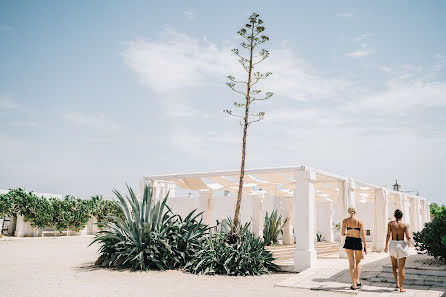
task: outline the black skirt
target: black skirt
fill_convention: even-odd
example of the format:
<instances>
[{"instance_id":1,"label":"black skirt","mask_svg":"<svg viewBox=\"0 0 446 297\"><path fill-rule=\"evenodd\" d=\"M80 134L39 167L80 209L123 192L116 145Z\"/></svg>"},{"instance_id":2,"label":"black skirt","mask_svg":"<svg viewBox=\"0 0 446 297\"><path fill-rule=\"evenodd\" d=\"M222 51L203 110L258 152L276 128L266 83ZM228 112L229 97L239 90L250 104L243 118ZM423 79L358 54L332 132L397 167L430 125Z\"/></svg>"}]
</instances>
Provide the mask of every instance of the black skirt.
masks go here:
<instances>
[{"instance_id":1,"label":"black skirt","mask_svg":"<svg viewBox=\"0 0 446 297\"><path fill-rule=\"evenodd\" d=\"M362 243L361 238L351 237L346 237L344 246L342 247L345 249L358 250L362 250Z\"/></svg>"}]
</instances>

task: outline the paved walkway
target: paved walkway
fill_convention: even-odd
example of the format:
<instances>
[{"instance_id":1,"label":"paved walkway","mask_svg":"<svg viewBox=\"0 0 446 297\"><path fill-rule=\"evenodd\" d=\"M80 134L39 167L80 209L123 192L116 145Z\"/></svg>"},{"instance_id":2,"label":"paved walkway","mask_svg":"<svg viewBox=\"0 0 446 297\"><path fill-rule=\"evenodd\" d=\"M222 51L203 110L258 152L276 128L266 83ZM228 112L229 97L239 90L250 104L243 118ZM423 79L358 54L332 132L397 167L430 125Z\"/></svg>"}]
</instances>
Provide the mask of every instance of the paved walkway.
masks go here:
<instances>
[{"instance_id":1,"label":"paved walkway","mask_svg":"<svg viewBox=\"0 0 446 297\"><path fill-rule=\"evenodd\" d=\"M416 273L429 273L434 275L422 276L428 279L434 279L437 285L443 283L445 286L417 285L405 285L406 292L402 293L395 291L393 280L393 276L390 271L390 261L388 253L378 253L370 252L362 261L361 283L363 284L363 288L355 291L349 290L351 283L349 272L347 268L348 264L348 260L337 257L325 258L318 257L315 267L298 274L293 275L287 279L276 284L276 286L283 287L306 289L325 292L330 296L332 292L357 295L362 296L399 296L402 294L405 296L446 296L446 265L438 264L438 261L432 261L429 257L422 255L417 255L415 250L411 247L411 255L408 259L407 267L418 270ZM422 270L430 270L430 267L434 267L435 272L419 271ZM406 275L406 279L411 277L411 275Z\"/></svg>"}]
</instances>

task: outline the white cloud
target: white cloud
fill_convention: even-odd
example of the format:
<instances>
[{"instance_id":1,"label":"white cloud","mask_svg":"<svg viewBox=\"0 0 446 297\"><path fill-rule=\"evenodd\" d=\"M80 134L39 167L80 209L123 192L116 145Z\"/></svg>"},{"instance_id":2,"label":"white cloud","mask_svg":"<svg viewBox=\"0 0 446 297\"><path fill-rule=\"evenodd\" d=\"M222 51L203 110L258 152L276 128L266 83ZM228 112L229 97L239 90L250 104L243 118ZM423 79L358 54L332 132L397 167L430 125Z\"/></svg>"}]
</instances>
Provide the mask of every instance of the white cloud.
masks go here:
<instances>
[{"instance_id":1,"label":"white cloud","mask_svg":"<svg viewBox=\"0 0 446 297\"><path fill-rule=\"evenodd\" d=\"M235 56L231 54L231 47L220 47L207 41L200 41L189 36L171 31L166 31L162 33L166 39L154 41L140 40L126 43L127 47L123 54L126 62L139 76L141 82L153 90L160 93L166 93L183 88L218 84L222 86L227 75L231 74L236 76L241 73L242 69ZM346 88L352 85L341 79L327 79L320 76L287 48L271 49L271 57L263 63L263 65L254 71L266 69L274 74L266 80L263 89L271 91L276 94L291 97L297 100L304 101L311 99L324 99L342 96Z\"/></svg>"},{"instance_id":2,"label":"white cloud","mask_svg":"<svg viewBox=\"0 0 446 297\"><path fill-rule=\"evenodd\" d=\"M233 144L237 144L241 143L241 131L240 133L232 132L223 132L217 133L214 131L208 133L208 141L210 141L218 143Z\"/></svg>"},{"instance_id":3,"label":"white cloud","mask_svg":"<svg viewBox=\"0 0 446 297\"><path fill-rule=\"evenodd\" d=\"M91 128L99 130L111 132L111 131L115 131L119 129L119 125L109 120L102 114L96 115L91 115L76 113L65 114L64 118L70 122L74 124L88 128Z\"/></svg>"},{"instance_id":4,"label":"white cloud","mask_svg":"<svg viewBox=\"0 0 446 297\"><path fill-rule=\"evenodd\" d=\"M392 73L392 68L387 66L379 66L379 69L384 72L388 73Z\"/></svg>"},{"instance_id":5,"label":"white cloud","mask_svg":"<svg viewBox=\"0 0 446 297\"><path fill-rule=\"evenodd\" d=\"M97 144L107 144L112 142L112 139L107 137L91 137L93 138L88 138L87 141L88 143Z\"/></svg>"},{"instance_id":6,"label":"white cloud","mask_svg":"<svg viewBox=\"0 0 446 297\"><path fill-rule=\"evenodd\" d=\"M353 42L360 42L372 36L374 36L370 33L364 33L358 36L353 39Z\"/></svg>"},{"instance_id":7,"label":"white cloud","mask_svg":"<svg viewBox=\"0 0 446 297\"><path fill-rule=\"evenodd\" d=\"M443 70L445 65L446 65L446 58L445 56L438 53L435 56L436 62L434 66L433 67L433 71L437 71L435 72L441 71Z\"/></svg>"},{"instance_id":8,"label":"white cloud","mask_svg":"<svg viewBox=\"0 0 446 297\"><path fill-rule=\"evenodd\" d=\"M37 123L33 121L29 121L13 120L8 122L8 126L15 127L26 127L30 128L37 127Z\"/></svg>"},{"instance_id":9,"label":"white cloud","mask_svg":"<svg viewBox=\"0 0 446 297\"><path fill-rule=\"evenodd\" d=\"M424 71L421 67L408 64L402 66L398 72L387 66L381 66L381 70L395 75L397 79L393 78L387 82L382 90L369 90L365 87L345 79L324 77L292 52L288 47L277 49L270 49L271 57L261 64L257 71L265 70L274 73L262 85L262 90L274 92L277 97L285 97L304 102L324 100L334 103L339 102L345 103L343 110L360 110L369 109L375 112L381 109L385 112L412 110L416 106L426 103L425 106L443 106L445 100L441 94L445 94L445 82L430 82L421 78L415 78ZM222 85L227 74L239 73L241 67L236 62L228 47L220 47L207 41L201 41L184 34L180 34L173 31L165 31L163 40L149 41L141 40L127 43L128 47L123 54L130 67L137 72L144 84L155 91L167 93L182 88L217 84ZM199 115L198 111L189 106L174 100L161 102L166 108L165 115L171 117L195 117ZM362 48L345 55L356 59L376 52L364 41L373 34L365 33L354 38L353 42L358 44Z\"/></svg>"},{"instance_id":10,"label":"white cloud","mask_svg":"<svg viewBox=\"0 0 446 297\"><path fill-rule=\"evenodd\" d=\"M347 88L352 87L352 83L342 79L336 78L325 78L320 75L302 60L297 57L290 49L273 49L271 52L271 58L266 61L262 68L273 73L263 84L263 89L274 92L278 96L285 96L300 101L319 100L323 99L328 100L339 99L344 96Z\"/></svg>"},{"instance_id":11,"label":"white cloud","mask_svg":"<svg viewBox=\"0 0 446 297\"><path fill-rule=\"evenodd\" d=\"M183 12L185 13L184 14L189 21L190 19L190 21L195 19L195 15L192 10L187 10Z\"/></svg>"},{"instance_id":12,"label":"white cloud","mask_svg":"<svg viewBox=\"0 0 446 297\"><path fill-rule=\"evenodd\" d=\"M386 87L383 91L370 92L370 93L353 101L349 104L349 108L354 111L367 110L378 111L383 114L404 112L413 110L418 107L446 106L446 82L427 82L419 79L406 81L398 80L391 80L387 82Z\"/></svg>"},{"instance_id":13,"label":"white cloud","mask_svg":"<svg viewBox=\"0 0 446 297\"><path fill-rule=\"evenodd\" d=\"M189 118L196 117L200 115L200 112L197 110L183 104L174 102L165 102L164 105L166 110L164 113L165 116L175 118Z\"/></svg>"},{"instance_id":14,"label":"white cloud","mask_svg":"<svg viewBox=\"0 0 446 297\"><path fill-rule=\"evenodd\" d=\"M353 13L349 12L344 12L340 13L337 13L336 16L339 17L352 17L353 15Z\"/></svg>"},{"instance_id":15,"label":"white cloud","mask_svg":"<svg viewBox=\"0 0 446 297\"><path fill-rule=\"evenodd\" d=\"M19 105L16 103L6 98L0 98L0 110L8 110L15 109L19 108Z\"/></svg>"},{"instance_id":16,"label":"white cloud","mask_svg":"<svg viewBox=\"0 0 446 297\"><path fill-rule=\"evenodd\" d=\"M165 31L161 34L166 38L163 40L154 41L148 40L139 40L126 43L127 47L123 54L125 61L139 76L141 82L157 92L163 93L183 88L201 85L207 80L215 78L215 73L221 77L225 77L230 70L234 67L234 59L231 57L230 48L219 48L214 44L205 41L201 42L186 35L177 33L173 31Z\"/></svg>"},{"instance_id":17,"label":"white cloud","mask_svg":"<svg viewBox=\"0 0 446 297\"><path fill-rule=\"evenodd\" d=\"M375 53L375 49L369 48L365 49L361 49L350 52L345 54L345 56L351 57L354 58L358 58L367 56Z\"/></svg>"},{"instance_id":18,"label":"white cloud","mask_svg":"<svg viewBox=\"0 0 446 297\"><path fill-rule=\"evenodd\" d=\"M375 49L370 47L365 41L364 43L365 40L372 36L373 35L369 33L365 33L356 37L352 40L354 44L359 44L360 47L361 48L347 53L345 53L345 56L356 58L364 57L375 53L376 51Z\"/></svg>"}]
</instances>

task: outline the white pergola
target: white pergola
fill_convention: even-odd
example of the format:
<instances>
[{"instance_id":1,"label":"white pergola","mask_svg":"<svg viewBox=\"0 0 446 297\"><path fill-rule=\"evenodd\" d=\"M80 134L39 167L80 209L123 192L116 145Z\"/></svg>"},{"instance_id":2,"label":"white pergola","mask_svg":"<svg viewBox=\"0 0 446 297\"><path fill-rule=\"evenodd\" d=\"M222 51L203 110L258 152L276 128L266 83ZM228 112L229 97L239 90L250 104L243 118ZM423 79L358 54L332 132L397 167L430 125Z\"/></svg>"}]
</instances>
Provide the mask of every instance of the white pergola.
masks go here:
<instances>
[{"instance_id":1,"label":"white pergola","mask_svg":"<svg viewBox=\"0 0 446 297\"><path fill-rule=\"evenodd\" d=\"M326 224L328 229L332 229L334 209L341 217L347 217L347 210L349 206L355 206L359 198L361 202L373 204L373 223L372 246L374 250L380 252L384 250L388 219L394 216L388 211L391 204L403 211L405 221L410 225L413 232L421 230L426 222L430 221L429 203L427 199L375 185L315 169L303 166L294 166L245 170L244 184L243 191L244 196L261 197L266 194L289 199L283 199L288 202L281 209L284 216L292 217L290 222L284 226L283 244L292 244L296 238L296 248L294 254L294 270L299 272L313 266L316 256L314 245L315 231L315 205L317 200L327 202L329 209L329 217ZM203 172L198 173L145 176L141 183L141 187L148 184L153 187L155 197L162 197L169 191L174 195L176 186L186 190L199 191L200 211L204 211L204 221L209 224L213 223L212 217L213 209L213 194L215 190L224 190L234 193L238 191L239 170L229 171ZM258 234L263 227L262 219L264 214L260 199L253 199L260 202L253 204L256 214L252 219L252 227L254 232ZM332 233L328 240L333 240Z\"/></svg>"}]
</instances>

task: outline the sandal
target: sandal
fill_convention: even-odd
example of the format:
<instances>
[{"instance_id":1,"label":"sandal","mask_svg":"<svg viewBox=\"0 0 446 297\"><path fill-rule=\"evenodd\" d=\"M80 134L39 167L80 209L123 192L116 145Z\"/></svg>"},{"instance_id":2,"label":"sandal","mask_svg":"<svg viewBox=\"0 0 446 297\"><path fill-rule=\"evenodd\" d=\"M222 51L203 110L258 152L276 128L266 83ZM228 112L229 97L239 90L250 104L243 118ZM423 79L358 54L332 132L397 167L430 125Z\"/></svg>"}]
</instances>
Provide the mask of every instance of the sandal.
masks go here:
<instances>
[{"instance_id":1,"label":"sandal","mask_svg":"<svg viewBox=\"0 0 446 297\"><path fill-rule=\"evenodd\" d=\"M352 286L350 286L350 290L357 290L357 288L355 288Z\"/></svg>"},{"instance_id":2,"label":"sandal","mask_svg":"<svg viewBox=\"0 0 446 297\"><path fill-rule=\"evenodd\" d=\"M362 284L361 283L357 283L356 286L358 287L362 287Z\"/></svg>"}]
</instances>

